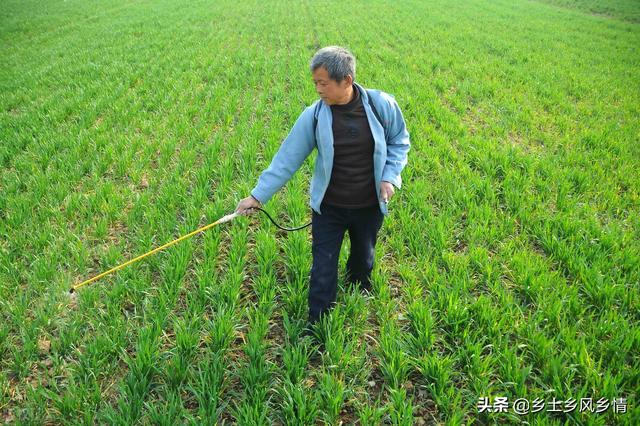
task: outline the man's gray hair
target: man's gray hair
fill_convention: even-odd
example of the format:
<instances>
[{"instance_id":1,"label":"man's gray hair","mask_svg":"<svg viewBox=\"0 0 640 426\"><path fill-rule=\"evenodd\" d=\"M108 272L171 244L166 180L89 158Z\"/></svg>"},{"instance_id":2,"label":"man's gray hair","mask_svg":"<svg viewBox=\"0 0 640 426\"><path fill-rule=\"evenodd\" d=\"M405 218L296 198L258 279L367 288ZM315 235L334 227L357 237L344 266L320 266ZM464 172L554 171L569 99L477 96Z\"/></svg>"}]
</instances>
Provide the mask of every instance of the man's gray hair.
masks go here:
<instances>
[{"instance_id":1,"label":"man's gray hair","mask_svg":"<svg viewBox=\"0 0 640 426\"><path fill-rule=\"evenodd\" d=\"M355 82L355 73L356 63L355 58L351 52L343 47L335 46L328 46L317 51L311 60L310 67L312 72L313 72L320 67L324 67L328 72L330 78L336 81L341 82L350 74Z\"/></svg>"}]
</instances>

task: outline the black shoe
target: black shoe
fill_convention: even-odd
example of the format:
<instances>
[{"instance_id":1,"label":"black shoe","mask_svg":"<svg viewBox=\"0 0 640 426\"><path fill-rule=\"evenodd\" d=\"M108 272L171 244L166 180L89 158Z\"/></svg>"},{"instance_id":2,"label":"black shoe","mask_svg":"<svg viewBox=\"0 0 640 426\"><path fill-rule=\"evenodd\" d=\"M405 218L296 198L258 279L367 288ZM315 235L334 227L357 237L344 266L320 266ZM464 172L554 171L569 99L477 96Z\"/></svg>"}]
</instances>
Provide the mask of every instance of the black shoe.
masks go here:
<instances>
[{"instance_id":1,"label":"black shoe","mask_svg":"<svg viewBox=\"0 0 640 426\"><path fill-rule=\"evenodd\" d=\"M351 281L347 281L347 284L348 288L357 288L360 292L361 294L366 295L372 295L373 293L373 289L371 284L370 283L366 283L366 284L359 280L353 280Z\"/></svg>"},{"instance_id":2,"label":"black shoe","mask_svg":"<svg viewBox=\"0 0 640 426\"><path fill-rule=\"evenodd\" d=\"M319 321L316 319L310 317L305 327L300 334L300 339L304 339L306 337L310 337L313 341L317 338L314 330L315 330Z\"/></svg>"},{"instance_id":3,"label":"black shoe","mask_svg":"<svg viewBox=\"0 0 640 426\"><path fill-rule=\"evenodd\" d=\"M323 352L324 348L324 344L322 340L316 332L314 328L317 328L317 322L308 322L306 327L303 330L300 335L300 340L304 339L308 337L314 345L318 345L318 349Z\"/></svg>"},{"instance_id":4,"label":"black shoe","mask_svg":"<svg viewBox=\"0 0 640 426\"><path fill-rule=\"evenodd\" d=\"M360 292L364 295L373 295L373 289L371 285L370 284L368 285L361 285L359 286Z\"/></svg>"},{"instance_id":5,"label":"black shoe","mask_svg":"<svg viewBox=\"0 0 640 426\"><path fill-rule=\"evenodd\" d=\"M311 324L308 324L303 330L301 334L301 338L310 337L313 339L317 338L316 337Z\"/></svg>"}]
</instances>

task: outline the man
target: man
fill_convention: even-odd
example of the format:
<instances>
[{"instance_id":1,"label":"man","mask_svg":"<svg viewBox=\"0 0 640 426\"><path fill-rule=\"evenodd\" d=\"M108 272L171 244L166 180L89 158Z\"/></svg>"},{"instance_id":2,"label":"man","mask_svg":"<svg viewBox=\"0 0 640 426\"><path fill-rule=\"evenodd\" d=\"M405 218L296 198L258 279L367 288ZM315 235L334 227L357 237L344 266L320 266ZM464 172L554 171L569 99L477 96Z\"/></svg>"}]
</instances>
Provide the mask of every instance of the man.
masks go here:
<instances>
[{"instance_id":1,"label":"man","mask_svg":"<svg viewBox=\"0 0 640 426\"><path fill-rule=\"evenodd\" d=\"M339 255L345 231L349 232L351 248L346 270L347 283L358 283L362 291L371 291L370 275L373 268L376 240L384 215L388 215L387 203L401 185L400 174L407 162L407 154L410 147L409 136L400 108L392 96L381 91L367 90L355 82L355 58L348 50L335 46L320 49L312 58L310 66L316 90L321 99L304 110L249 196L238 203L236 212L243 215L252 214L252 209L266 203L292 177L315 147L318 151L310 189L312 214L312 265L308 300L309 306L309 330L335 303L337 288L337 272Z\"/></svg>"}]
</instances>

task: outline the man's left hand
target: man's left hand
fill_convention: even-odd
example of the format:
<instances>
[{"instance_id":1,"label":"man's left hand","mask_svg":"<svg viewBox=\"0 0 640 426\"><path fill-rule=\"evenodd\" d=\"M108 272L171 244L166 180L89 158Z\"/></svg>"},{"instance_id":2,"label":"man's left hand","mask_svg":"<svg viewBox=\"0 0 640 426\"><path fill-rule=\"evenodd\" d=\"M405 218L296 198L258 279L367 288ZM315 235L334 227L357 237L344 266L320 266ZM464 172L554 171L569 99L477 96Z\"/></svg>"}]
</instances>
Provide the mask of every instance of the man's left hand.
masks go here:
<instances>
[{"instance_id":1,"label":"man's left hand","mask_svg":"<svg viewBox=\"0 0 640 426\"><path fill-rule=\"evenodd\" d=\"M382 181L380 187L380 195L382 200L386 202L388 202L394 194L394 187L392 183L386 181Z\"/></svg>"}]
</instances>

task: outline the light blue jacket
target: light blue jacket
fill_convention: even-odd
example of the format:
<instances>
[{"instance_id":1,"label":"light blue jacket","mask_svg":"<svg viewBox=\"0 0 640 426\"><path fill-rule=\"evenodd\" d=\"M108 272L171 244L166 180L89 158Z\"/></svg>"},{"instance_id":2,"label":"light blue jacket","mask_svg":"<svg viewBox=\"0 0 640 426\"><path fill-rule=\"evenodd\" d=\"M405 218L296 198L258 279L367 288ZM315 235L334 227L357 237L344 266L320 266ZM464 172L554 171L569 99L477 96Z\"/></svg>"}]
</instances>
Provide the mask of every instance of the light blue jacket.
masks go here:
<instances>
[{"instance_id":1,"label":"light blue jacket","mask_svg":"<svg viewBox=\"0 0 640 426\"><path fill-rule=\"evenodd\" d=\"M310 186L310 207L321 215L320 207L331 177L334 155L331 107L319 99L301 113L267 169L261 174L256 185L251 191L251 195L263 204L267 203L278 190L285 185L312 151L317 147L318 153ZM360 93L375 144L373 157L374 167L374 178L380 210L384 215L388 215L387 205L380 198L380 185L382 181L390 182L397 188L401 187L401 172L407 162L407 154L410 148L409 135L400 108L392 95L376 90L365 90L362 86L355 84ZM384 128L379 122L369 104L369 93L377 112L384 123ZM315 110L318 102L322 103L318 110L316 131L314 136Z\"/></svg>"}]
</instances>

